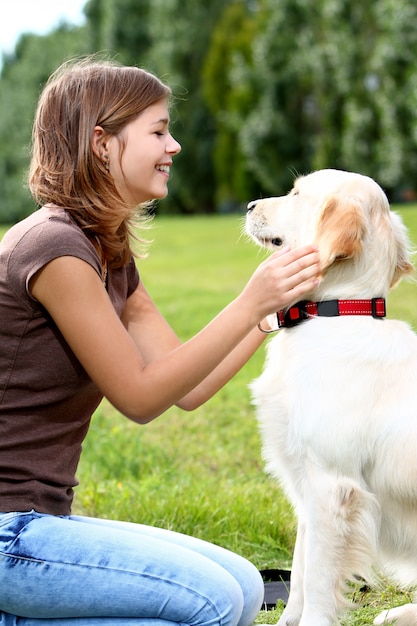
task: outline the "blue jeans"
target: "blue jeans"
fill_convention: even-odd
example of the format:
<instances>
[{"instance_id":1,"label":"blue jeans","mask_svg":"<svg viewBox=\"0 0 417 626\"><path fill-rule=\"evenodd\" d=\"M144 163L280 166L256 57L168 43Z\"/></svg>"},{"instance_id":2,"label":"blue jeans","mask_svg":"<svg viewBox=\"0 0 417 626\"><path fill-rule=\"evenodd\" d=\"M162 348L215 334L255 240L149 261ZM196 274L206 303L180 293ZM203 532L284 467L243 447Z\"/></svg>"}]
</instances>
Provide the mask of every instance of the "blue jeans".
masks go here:
<instances>
[{"instance_id":1,"label":"blue jeans","mask_svg":"<svg viewBox=\"0 0 417 626\"><path fill-rule=\"evenodd\" d=\"M198 539L170 531L131 523L72 516L59 517L32 512L0 514L0 626L51 626L55 624L65 626L170 626L174 624L202 626L250 626L262 604L264 587L260 575L254 566L243 558L229 551Z\"/></svg>"}]
</instances>

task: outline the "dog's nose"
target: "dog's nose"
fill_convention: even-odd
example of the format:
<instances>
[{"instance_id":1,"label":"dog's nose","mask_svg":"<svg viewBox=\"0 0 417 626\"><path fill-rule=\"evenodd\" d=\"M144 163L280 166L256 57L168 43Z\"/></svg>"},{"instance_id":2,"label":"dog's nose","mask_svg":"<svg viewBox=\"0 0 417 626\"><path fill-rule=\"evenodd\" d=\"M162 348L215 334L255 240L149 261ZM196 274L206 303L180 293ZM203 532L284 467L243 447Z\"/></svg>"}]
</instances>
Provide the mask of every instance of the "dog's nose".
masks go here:
<instances>
[{"instance_id":1,"label":"dog's nose","mask_svg":"<svg viewBox=\"0 0 417 626\"><path fill-rule=\"evenodd\" d=\"M247 208L247 212L250 213L256 206L257 202L256 200L248 203Z\"/></svg>"}]
</instances>

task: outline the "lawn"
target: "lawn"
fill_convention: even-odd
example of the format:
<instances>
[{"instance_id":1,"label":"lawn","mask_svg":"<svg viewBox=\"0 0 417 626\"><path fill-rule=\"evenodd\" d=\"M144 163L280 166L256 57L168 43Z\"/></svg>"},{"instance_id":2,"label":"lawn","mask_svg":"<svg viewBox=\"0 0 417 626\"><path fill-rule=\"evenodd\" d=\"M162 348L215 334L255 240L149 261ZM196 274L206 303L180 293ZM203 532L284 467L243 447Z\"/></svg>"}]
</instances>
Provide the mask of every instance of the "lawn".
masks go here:
<instances>
[{"instance_id":1,"label":"lawn","mask_svg":"<svg viewBox=\"0 0 417 626\"><path fill-rule=\"evenodd\" d=\"M290 568L295 532L295 521L291 510L277 485L264 473L256 422L247 385L261 370L265 353L262 347L235 378L203 407L190 414L174 408L147 426L139 426L122 417L105 400L94 415L90 432L86 440L78 475L81 485L77 488L74 511L82 514L115 518L162 526L201 537L231 549L252 560L259 569ZM154 239L147 259L137 260L140 274L152 296L179 336L185 340L201 328L240 291L265 254L242 235L243 217L238 215L210 217L157 217L146 236ZM417 328L417 290L413 282L404 282L393 291L388 302L388 316L402 318ZM395 603L393 596L399 591L386 584L378 594L365 595L366 607L353 612L343 624L371 624L373 616L384 607ZM413 241L417 243L417 205L400 209ZM262 621L275 622L280 610L259 616Z\"/></svg>"},{"instance_id":2,"label":"lawn","mask_svg":"<svg viewBox=\"0 0 417 626\"><path fill-rule=\"evenodd\" d=\"M289 563L294 535L293 518L280 492L263 472L258 434L247 387L249 381L260 372L263 360L262 349L234 380L202 408L190 414L174 408L144 428L122 418L104 402L96 414L86 444L79 474L81 485L77 492L76 506L81 512L93 515L109 515L163 526L200 536L240 552L258 564L270 566ZM162 311L183 340L196 332L221 310L241 289L265 254L241 236L242 218L235 215L226 217L156 218L153 229L146 235L154 239L147 259L138 261L141 277Z\"/></svg>"}]
</instances>

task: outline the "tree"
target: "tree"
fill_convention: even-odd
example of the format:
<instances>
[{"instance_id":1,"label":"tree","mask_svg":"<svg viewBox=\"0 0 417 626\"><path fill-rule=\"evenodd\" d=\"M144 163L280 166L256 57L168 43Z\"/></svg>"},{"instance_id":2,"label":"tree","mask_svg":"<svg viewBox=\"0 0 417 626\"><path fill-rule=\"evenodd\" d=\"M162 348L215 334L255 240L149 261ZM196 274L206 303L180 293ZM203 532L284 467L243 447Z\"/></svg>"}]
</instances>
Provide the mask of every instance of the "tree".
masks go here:
<instances>
[{"instance_id":1,"label":"tree","mask_svg":"<svg viewBox=\"0 0 417 626\"><path fill-rule=\"evenodd\" d=\"M149 20L150 0L98 0L88 0L84 12L87 18L91 35L91 43L94 50L103 50L112 55L122 63L141 66L146 58L149 49L152 43L149 31Z\"/></svg>"},{"instance_id":2,"label":"tree","mask_svg":"<svg viewBox=\"0 0 417 626\"><path fill-rule=\"evenodd\" d=\"M199 0L121 0L115 4L112 0L89 0L85 11L90 20L96 46L116 51L121 62L138 65L153 72L170 85L173 90L175 100L180 101L180 105L172 110L172 132L183 146L183 152L175 159L168 198L159 203L159 210L188 213L199 212L210 212L215 209L213 168L211 156L215 130L213 119L202 97L201 90L201 68L208 45L211 31L217 19L219 12L227 0L213 0L209 3L203 3Z\"/></svg>"},{"instance_id":3,"label":"tree","mask_svg":"<svg viewBox=\"0 0 417 626\"><path fill-rule=\"evenodd\" d=\"M258 188L243 153L239 140L239 136L241 120L249 114L255 100L250 78L252 71L252 45L255 21L253 12L246 2L238 1L226 6L212 33L210 46L204 62L202 74L203 95L216 121L216 131L213 149L213 159L216 178L216 194L217 204L226 210L240 203L246 203L249 198L258 196Z\"/></svg>"},{"instance_id":4,"label":"tree","mask_svg":"<svg viewBox=\"0 0 417 626\"><path fill-rule=\"evenodd\" d=\"M391 193L393 189L412 180L416 164L417 32L415 28L417 8L411 0L375 0L365 3L360 0L285 0L261 0L245 3L234 0L225 12L212 38L212 46L205 65L205 94L216 120L218 132L215 161L220 195L240 197L235 178L236 171L252 173L251 187L259 185L260 195L283 193L292 185L294 175L325 167L356 170L374 177ZM240 37L250 29L250 36L242 48ZM233 97L235 93L247 94L242 100Z\"/></svg>"},{"instance_id":5,"label":"tree","mask_svg":"<svg viewBox=\"0 0 417 626\"><path fill-rule=\"evenodd\" d=\"M76 28L63 24L57 30L45 36L26 34L20 38L14 52L4 59L1 77L0 102L0 184L3 200L0 206L0 222L7 223L18 221L34 210L35 206L26 185L26 177L30 155L31 128L37 102L42 86L57 65L70 57L87 51L84 27Z\"/></svg>"},{"instance_id":6,"label":"tree","mask_svg":"<svg viewBox=\"0 0 417 626\"><path fill-rule=\"evenodd\" d=\"M356 5L356 21L351 20L351 37L358 28L360 35L357 55L352 60L349 80L350 90L346 97L346 101L341 149L341 160L347 167L352 163L357 170L376 178L391 195L396 187L414 180L417 163L416 138L417 122L417 34L415 27L417 16L417 6L407 0L373 0L365 16L360 14L368 5Z\"/></svg>"},{"instance_id":7,"label":"tree","mask_svg":"<svg viewBox=\"0 0 417 626\"><path fill-rule=\"evenodd\" d=\"M173 206L185 213L200 212L212 212L216 210L215 191L215 180L212 155L215 136L215 125L213 117L207 106L202 94L202 68L209 45L212 31L222 11L228 0L213 0L209 3L204 3L199 0L153 0L151 4L150 17L150 28L153 44L148 57L148 62L155 72L171 85L179 103L173 111L173 132L183 147L181 154L176 158L168 201Z\"/></svg>"},{"instance_id":8,"label":"tree","mask_svg":"<svg viewBox=\"0 0 417 626\"><path fill-rule=\"evenodd\" d=\"M0 79L0 182L5 200L0 211L0 221L25 214L33 207L23 181L27 165L31 123L40 87L53 69L70 56L96 51L106 51L120 62L142 66L159 76L173 88L172 131L184 148L173 165L169 197L159 203L159 212L198 213L233 208L255 197L283 193L292 185L294 176L327 166L358 171L374 177L392 196L399 187L413 184L417 157L417 30L417 5L411 0L255 0L155 0L88 0L85 9L88 25L77 29L64 24L49 36L24 35L13 54L6 57Z\"/></svg>"},{"instance_id":9,"label":"tree","mask_svg":"<svg viewBox=\"0 0 417 626\"><path fill-rule=\"evenodd\" d=\"M409 0L375 0L365 3L360 0L319 0L313 4L306 0L265 0L260 11L257 34L254 40L254 61L258 76L256 89L260 94L257 104L243 127L241 140L246 157L267 191L276 186L282 191L291 184L288 174L290 169L303 173L317 168L332 167L355 170L374 177L390 192L411 179L416 166L416 86L417 35L414 26L417 15L417 7Z\"/></svg>"}]
</instances>

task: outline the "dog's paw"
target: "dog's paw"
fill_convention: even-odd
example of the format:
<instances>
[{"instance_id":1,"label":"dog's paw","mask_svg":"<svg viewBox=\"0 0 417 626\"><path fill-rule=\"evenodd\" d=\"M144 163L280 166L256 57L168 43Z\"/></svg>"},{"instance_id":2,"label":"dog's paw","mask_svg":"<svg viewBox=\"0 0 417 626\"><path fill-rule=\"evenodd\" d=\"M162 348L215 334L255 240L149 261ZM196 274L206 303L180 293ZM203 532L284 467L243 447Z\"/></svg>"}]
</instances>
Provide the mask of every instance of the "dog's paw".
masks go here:
<instances>
[{"instance_id":1,"label":"dog's paw","mask_svg":"<svg viewBox=\"0 0 417 626\"><path fill-rule=\"evenodd\" d=\"M300 622L300 617L291 615L287 612L286 614L285 609L279 620L276 626L298 626Z\"/></svg>"},{"instance_id":2,"label":"dog's paw","mask_svg":"<svg viewBox=\"0 0 417 626\"><path fill-rule=\"evenodd\" d=\"M391 624L395 624L395 626L417 626L417 605L411 603L384 611L377 616L373 622L374 626L381 626Z\"/></svg>"}]
</instances>

